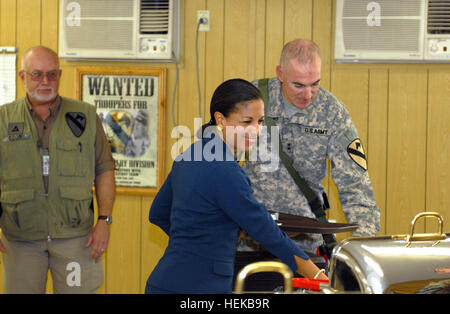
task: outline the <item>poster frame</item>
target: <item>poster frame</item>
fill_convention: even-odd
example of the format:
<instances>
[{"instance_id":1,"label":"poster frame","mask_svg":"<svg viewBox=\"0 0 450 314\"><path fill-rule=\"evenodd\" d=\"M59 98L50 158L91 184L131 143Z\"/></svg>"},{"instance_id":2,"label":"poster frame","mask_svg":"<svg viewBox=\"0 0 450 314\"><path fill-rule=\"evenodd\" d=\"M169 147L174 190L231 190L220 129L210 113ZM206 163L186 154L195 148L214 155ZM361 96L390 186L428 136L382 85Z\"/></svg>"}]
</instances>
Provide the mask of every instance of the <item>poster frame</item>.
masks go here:
<instances>
[{"instance_id":1,"label":"poster frame","mask_svg":"<svg viewBox=\"0 0 450 314\"><path fill-rule=\"evenodd\" d=\"M157 77L158 81L157 88L158 93L157 106L157 135L153 137L157 139L157 148L156 172L156 187L143 187L131 186L120 184L116 184L116 193L121 194L135 195L152 196L156 195L164 180L165 176L164 170L165 150L165 110L167 98L166 97L166 88L167 68L147 68L125 67L101 66L81 66L75 68L76 99L83 101L84 90L83 81L85 76L99 75L100 76L128 76ZM120 169L116 160L116 173ZM118 154L113 153L113 159Z\"/></svg>"}]
</instances>

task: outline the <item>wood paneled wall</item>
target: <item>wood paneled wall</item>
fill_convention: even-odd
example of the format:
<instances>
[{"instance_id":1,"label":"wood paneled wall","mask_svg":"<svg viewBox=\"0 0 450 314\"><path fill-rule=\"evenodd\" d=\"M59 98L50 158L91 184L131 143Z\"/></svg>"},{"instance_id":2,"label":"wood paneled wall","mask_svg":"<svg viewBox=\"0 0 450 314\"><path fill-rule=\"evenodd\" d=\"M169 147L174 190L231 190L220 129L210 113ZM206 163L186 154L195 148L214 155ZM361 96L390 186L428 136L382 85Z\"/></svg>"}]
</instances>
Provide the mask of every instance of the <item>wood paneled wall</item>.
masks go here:
<instances>
[{"instance_id":1,"label":"wood paneled wall","mask_svg":"<svg viewBox=\"0 0 450 314\"><path fill-rule=\"evenodd\" d=\"M182 50L179 65L179 83L175 97L174 115L177 124L186 125L193 129L194 118L198 116L198 104L195 43L197 10L210 10L212 31L198 35L201 112L203 121L209 120L209 101L215 88L226 79L238 77L250 80L273 76L283 44L297 37L312 39L321 47L323 59L322 84L346 104L354 120L368 156L369 171L378 204L382 212L382 234L408 233L412 216L421 211L439 211L448 222L450 218L450 154L449 150L450 108L450 64L336 64L333 59L334 19L335 2L330 0L182 0ZM114 207L115 222L112 226L110 246L104 258L105 280L100 293L143 293L146 279L163 253L168 239L162 231L148 223L147 216L153 197L146 196L118 195ZM0 46L18 46L18 70L24 49L41 44L57 50L58 34L58 0L0 0ZM127 63L122 66L168 67L166 118L166 174L170 171L172 163L171 148L179 140L170 136L173 126L171 104L176 72L174 63ZM114 63L61 61L63 73L60 94L75 98L75 69L79 66L93 65L98 66L123 65ZM339 207L337 192L331 179L325 179L332 207L330 218L345 221ZM435 231L435 223L420 224L418 232ZM17 80L19 98L25 95L21 82Z\"/></svg>"}]
</instances>

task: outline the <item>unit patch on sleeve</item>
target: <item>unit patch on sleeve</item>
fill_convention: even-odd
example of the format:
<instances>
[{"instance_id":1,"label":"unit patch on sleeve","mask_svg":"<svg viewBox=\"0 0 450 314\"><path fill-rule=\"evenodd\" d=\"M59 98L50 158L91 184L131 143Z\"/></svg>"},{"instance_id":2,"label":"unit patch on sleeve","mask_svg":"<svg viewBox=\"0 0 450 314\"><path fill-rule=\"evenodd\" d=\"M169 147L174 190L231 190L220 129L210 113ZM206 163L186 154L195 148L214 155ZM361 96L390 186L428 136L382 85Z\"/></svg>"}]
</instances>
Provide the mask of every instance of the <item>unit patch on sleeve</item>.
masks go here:
<instances>
[{"instance_id":1,"label":"unit patch on sleeve","mask_svg":"<svg viewBox=\"0 0 450 314\"><path fill-rule=\"evenodd\" d=\"M367 163L366 158L360 139L355 139L348 145L347 150L348 153L351 159L359 166L366 171L367 169Z\"/></svg>"}]
</instances>

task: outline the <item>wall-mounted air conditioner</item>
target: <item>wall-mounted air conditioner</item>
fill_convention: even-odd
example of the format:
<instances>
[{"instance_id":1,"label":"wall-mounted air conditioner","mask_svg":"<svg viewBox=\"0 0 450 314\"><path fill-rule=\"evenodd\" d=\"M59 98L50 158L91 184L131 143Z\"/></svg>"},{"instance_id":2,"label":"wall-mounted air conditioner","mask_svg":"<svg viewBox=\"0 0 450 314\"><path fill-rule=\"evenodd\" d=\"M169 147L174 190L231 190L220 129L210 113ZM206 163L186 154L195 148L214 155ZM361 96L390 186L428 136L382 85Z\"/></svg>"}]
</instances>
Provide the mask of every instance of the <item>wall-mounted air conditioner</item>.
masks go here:
<instances>
[{"instance_id":1,"label":"wall-mounted air conditioner","mask_svg":"<svg viewBox=\"0 0 450 314\"><path fill-rule=\"evenodd\" d=\"M111 59L120 60L133 59L138 60L173 61L179 57L179 23L180 1L176 0L60 0L59 29L59 56L68 59Z\"/></svg>"},{"instance_id":2,"label":"wall-mounted air conditioner","mask_svg":"<svg viewBox=\"0 0 450 314\"><path fill-rule=\"evenodd\" d=\"M446 0L378 0L374 1L368 0L336 0L335 46L335 58L337 62L385 62L389 61L396 62L445 62L450 61L450 1Z\"/></svg>"}]
</instances>

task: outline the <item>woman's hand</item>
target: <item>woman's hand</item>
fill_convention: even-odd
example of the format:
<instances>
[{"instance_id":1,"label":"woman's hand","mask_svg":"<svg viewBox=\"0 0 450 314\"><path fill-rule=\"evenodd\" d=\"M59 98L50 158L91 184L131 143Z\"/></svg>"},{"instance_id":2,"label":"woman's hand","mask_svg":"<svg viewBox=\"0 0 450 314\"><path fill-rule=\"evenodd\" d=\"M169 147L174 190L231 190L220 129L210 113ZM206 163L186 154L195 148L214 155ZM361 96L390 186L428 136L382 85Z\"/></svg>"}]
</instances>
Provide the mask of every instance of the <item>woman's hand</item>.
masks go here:
<instances>
[{"instance_id":1,"label":"woman's hand","mask_svg":"<svg viewBox=\"0 0 450 314\"><path fill-rule=\"evenodd\" d=\"M321 269L318 268L310 259L306 260L301 258L297 256L294 256L297 264L297 272L301 275L306 278L311 278L328 280L328 278Z\"/></svg>"}]
</instances>

